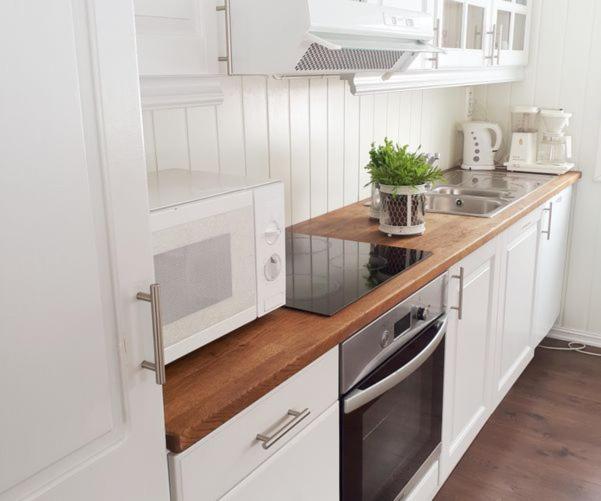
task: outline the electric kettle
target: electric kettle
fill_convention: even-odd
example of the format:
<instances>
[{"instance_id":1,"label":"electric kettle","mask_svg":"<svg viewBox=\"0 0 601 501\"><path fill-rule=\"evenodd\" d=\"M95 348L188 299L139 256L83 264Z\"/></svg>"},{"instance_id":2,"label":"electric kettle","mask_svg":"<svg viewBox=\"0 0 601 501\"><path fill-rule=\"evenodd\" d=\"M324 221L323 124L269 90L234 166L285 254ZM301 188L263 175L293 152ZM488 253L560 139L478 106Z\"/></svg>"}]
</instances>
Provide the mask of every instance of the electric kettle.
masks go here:
<instances>
[{"instance_id":1,"label":"electric kettle","mask_svg":"<svg viewBox=\"0 0 601 501\"><path fill-rule=\"evenodd\" d=\"M494 170L495 166L494 160L495 154L501 146L502 136L501 128L497 124L485 122L472 121L463 123L462 127L464 135L464 147L462 168L469 170ZM492 142L492 137L491 130L495 136L495 142L493 146Z\"/></svg>"}]
</instances>

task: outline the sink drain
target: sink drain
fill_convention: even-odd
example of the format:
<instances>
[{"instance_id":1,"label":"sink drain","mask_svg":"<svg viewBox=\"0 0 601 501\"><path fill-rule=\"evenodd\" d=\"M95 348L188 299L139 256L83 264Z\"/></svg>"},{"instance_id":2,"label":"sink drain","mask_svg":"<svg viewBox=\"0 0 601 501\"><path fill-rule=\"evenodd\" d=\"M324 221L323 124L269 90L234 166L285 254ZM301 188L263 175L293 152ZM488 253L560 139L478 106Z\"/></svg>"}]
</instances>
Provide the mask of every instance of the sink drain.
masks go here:
<instances>
[{"instance_id":1,"label":"sink drain","mask_svg":"<svg viewBox=\"0 0 601 501\"><path fill-rule=\"evenodd\" d=\"M456 206L460 207L463 206L464 203L462 199L457 199L455 203L456 205Z\"/></svg>"}]
</instances>

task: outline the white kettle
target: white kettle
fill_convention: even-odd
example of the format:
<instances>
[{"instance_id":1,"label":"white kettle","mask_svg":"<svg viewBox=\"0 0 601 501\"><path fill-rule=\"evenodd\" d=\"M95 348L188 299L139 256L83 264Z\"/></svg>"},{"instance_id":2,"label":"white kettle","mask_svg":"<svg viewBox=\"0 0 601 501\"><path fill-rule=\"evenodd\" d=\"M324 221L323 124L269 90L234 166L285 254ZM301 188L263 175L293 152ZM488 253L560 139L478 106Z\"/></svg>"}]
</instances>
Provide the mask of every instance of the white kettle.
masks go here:
<instances>
[{"instance_id":1,"label":"white kettle","mask_svg":"<svg viewBox=\"0 0 601 501\"><path fill-rule=\"evenodd\" d=\"M499 150L502 140L502 132L500 127L494 123L472 121L463 123L462 127L464 135L464 147L462 168L469 170L494 170L495 166L494 161L495 153ZM493 146L491 131L495 134L495 142Z\"/></svg>"}]
</instances>

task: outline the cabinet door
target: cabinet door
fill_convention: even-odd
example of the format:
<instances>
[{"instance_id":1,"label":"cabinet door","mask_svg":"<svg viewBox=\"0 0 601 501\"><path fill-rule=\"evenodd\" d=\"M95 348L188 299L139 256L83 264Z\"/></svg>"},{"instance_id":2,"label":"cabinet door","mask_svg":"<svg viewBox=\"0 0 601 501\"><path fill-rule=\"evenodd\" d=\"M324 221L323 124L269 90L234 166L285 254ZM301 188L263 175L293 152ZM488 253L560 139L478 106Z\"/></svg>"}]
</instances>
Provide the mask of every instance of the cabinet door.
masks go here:
<instances>
[{"instance_id":1,"label":"cabinet door","mask_svg":"<svg viewBox=\"0 0 601 501\"><path fill-rule=\"evenodd\" d=\"M131 3L118 0L57 0L50 2L0 2L0 57L4 71L0 92L0 120L1 140L0 197L2 208L2 242L0 246L0 328L2 344L0 351L0 430L0 498L50 501L165 500L169 499L161 386L155 383L155 373L141 368L142 360L153 360L149 304L135 300L137 291L147 291L153 276L135 47L134 15Z\"/></svg>"},{"instance_id":2,"label":"cabinet door","mask_svg":"<svg viewBox=\"0 0 601 501\"><path fill-rule=\"evenodd\" d=\"M495 352L496 362L496 404L500 401L530 361L533 355L530 336L533 316L535 277L541 216L539 210L519 222L502 235L501 276L502 280L499 316L499 327Z\"/></svg>"},{"instance_id":3,"label":"cabinet door","mask_svg":"<svg viewBox=\"0 0 601 501\"><path fill-rule=\"evenodd\" d=\"M534 0L494 0L494 9L492 13L492 22L494 30L494 49L492 53L492 64L503 66L526 66L528 62L531 15L531 5Z\"/></svg>"},{"instance_id":4,"label":"cabinet door","mask_svg":"<svg viewBox=\"0 0 601 501\"><path fill-rule=\"evenodd\" d=\"M495 337L497 314L498 274L497 241L493 240L467 257L458 265L451 269L451 283L449 289L450 320L447 333L445 367L441 469L441 482L447 478L489 416L490 410L490 392L493 362L492 353ZM461 283L459 277L463 274L463 290L460 289Z\"/></svg>"},{"instance_id":5,"label":"cabinet door","mask_svg":"<svg viewBox=\"0 0 601 501\"><path fill-rule=\"evenodd\" d=\"M221 499L230 501L334 501L339 499L339 404L334 404L311 424Z\"/></svg>"},{"instance_id":6,"label":"cabinet door","mask_svg":"<svg viewBox=\"0 0 601 501\"><path fill-rule=\"evenodd\" d=\"M545 205L541 227L541 231L537 269L535 301L533 325L533 338L532 343L535 347L549 333L560 314L570 219L572 187L569 187Z\"/></svg>"},{"instance_id":7,"label":"cabinet door","mask_svg":"<svg viewBox=\"0 0 601 501\"><path fill-rule=\"evenodd\" d=\"M437 13L438 39L439 45L445 52L438 55L438 67L442 68L457 67L455 68L484 67L487 63L486 55L491 52L492 33L489 33L489 23L491 12L491 0L438 0L437 7Z\"/></svg>"}]
</instances>

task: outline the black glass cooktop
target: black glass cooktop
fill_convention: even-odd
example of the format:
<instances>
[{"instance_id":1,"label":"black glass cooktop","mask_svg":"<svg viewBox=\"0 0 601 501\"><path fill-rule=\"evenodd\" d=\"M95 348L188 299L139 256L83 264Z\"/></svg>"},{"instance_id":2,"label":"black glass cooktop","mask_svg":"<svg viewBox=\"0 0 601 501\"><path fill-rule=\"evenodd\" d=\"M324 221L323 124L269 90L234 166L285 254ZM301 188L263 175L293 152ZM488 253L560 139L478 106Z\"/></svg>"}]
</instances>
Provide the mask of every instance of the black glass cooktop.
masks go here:
<instances>
[{"instance_id":1,"label":"black glass cooktop","mask_svg":"<svg viewBox=\"0 0 601 501\"><path fill-rule=\"evenodd\" d=\"M287 232L286 237L286 307L330 316L362 297L390 279L430 256L429 252L410 249Z\"/></svg>"}]
</instances>

